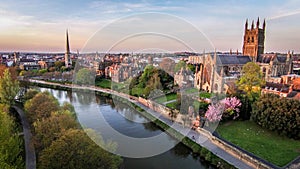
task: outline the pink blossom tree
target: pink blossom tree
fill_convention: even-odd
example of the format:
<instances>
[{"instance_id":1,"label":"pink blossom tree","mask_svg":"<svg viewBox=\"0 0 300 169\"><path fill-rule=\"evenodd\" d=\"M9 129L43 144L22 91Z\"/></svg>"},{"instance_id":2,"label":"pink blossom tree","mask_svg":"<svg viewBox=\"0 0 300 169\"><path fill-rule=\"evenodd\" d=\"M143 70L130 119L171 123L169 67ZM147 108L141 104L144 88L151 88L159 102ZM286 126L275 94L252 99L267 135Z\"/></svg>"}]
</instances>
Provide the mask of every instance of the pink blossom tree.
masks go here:
<instances>
[{"instance_id":1,"label":"pink blossom tree","mask_svg":"<svg viewBox=\"0 0 300 169\"><path fill-rule=\"evenodd\" d=\"M230 117L233 115L234 115L233 119L237 118L239 115L239 107L241 106L241 102L238 98L234 97L229 97L222 100L218 103L209 105L208 109L205 114L206 119L210 122L217 122L221 120L223 115L223 120L225 117L225 119Z\"/></svg>"},{"instance_id":2,"label":"pink blossom tree","mask_svg":"<svg viewBox=\"0 0 300 169\"><path fill-rule=\"evenodd\" d=\"M221 120L222 118L223 108L224 106L222 104L218 103L216 104L212 105L214 104L212 104L208 106L208 109L205 114L206 119L210 122L217 122Z\"/></svg>"},{"instance_id":3,"label":"pink blossom tree","mask_svg":"<svg viewBox=\"0 0 300 169\"><path fill-rule=\"evenodd\" d=\"M234 115L234 119L238 117L239 115L240 108L239 110L239 108L242 104L240 100L238 98L234 97L228 97L222 100L221 101L222 105L223 103L225 107L224 113L226 114L223 114L227 117Z\"/></svg>"}]
</instances>

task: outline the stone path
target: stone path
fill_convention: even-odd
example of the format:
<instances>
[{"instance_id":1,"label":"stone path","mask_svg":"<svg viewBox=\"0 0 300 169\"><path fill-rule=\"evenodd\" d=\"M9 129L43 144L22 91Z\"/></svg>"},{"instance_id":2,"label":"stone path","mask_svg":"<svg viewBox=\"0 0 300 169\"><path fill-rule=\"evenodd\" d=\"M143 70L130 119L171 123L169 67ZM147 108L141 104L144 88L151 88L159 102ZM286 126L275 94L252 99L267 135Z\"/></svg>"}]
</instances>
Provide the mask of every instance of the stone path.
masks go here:
<instances>
[{"instance_id":1,"label":"stone path","mask_svg":"<svg viewBox=\"0 0 300 169\"><path fill-rule=\"evenodd\" d=\"M165 105L168 105L166 104L178 101L176 99L174 100L170 100L166 102L162 103Z\"/></svg>"},{"instance_id":2,"label":"stone path","mask_svg":"<svg viewBox=\"0 0 300 169\"><path fill-rule=\"evenodd\" d=\"M21 119L22 127L23 125L23 131L25 144L26 162L26 169L35 169L36 167L36 156L34 146L32 140L31 142L32 135L30 131L30 126L28 121L23 110L16 106L13 106L13 107L18 113Z\"/></svg>"}]
</instances>

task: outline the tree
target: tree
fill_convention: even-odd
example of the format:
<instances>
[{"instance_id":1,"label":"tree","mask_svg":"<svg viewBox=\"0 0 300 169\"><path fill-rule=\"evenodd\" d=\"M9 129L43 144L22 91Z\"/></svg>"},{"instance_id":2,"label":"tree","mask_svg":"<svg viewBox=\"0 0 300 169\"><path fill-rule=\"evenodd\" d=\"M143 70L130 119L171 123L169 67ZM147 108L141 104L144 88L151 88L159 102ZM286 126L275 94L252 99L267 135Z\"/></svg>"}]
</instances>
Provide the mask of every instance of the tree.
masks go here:
<instances>
[{"instance_id":1,"label":"tree","mask_svg":"<svg viewBox=\"0 0 300 169\"><path fill-rule=\"evenodd\" d=\"M243 91L244 93L239 96L241 101L242 101L241 114L242 119L247 120L251 117L250 116L252 109L252 104L258 99L260 95L261 87L265 82L263 79L263 75L260 69L259 65L253 62L248 62L248 63L244 65L242 71L242 75L240 78L236 83L239 90Z\"/></svg>"},{"instance_id":2,"label":"tree","mask_svg":"<svg viewBox=\"0 0 300 169\"><path fill-rule=\"evenodd\" d=\"M70 129L65 132L61 137L52 143L50 147L46 148L45 150L41 152L39 167L41 169L70 169L68 168L77 169L87 168L108 169L115 169L119 168L120 163L121 165L122 160L119 156L113 155L106 151L101 148L92 141L82 130L74 129Z\"/></svg>"},{"instance_id":3,"label":"tree","mask_svg":"<svg viewBox=\"0 0 300 169\"><path fill-rule=\"evenodd\" d=\"M28 119L31 124L37 120L42 120L42 118L45 118L50 117L51 113L59 110L60 109L58 101L51 95L47 92L44 92L37 94L31 99L25 102L24 108Z\"/></svg>"},{"instance_id":4,"label":"tree","mask_svg":"<svg viewBox=\"0 0 300 169\"><path fill-rule=\"evenodd\" d=\"M174 71L175 73L179 71L180 70L182 69L180 68L185 68L186 66L186 62L182 61L179 61L175 66Z\"/></svg>"},{"instance_id":5,"label":"tree","mask_svg":"<svg viewBox=\"0 0 300 169\"><path fill-rule=\"evenodd\" d=\"M81 69L76 73L75 78L75 83L81 85L85 84L87 85L91 85L95 83L95 73L90 70L86 68L83 68Z\"/></svg>"},{"instance_id":6,"label":"tree","mask_svg":"<svg viewBox=\"0 0 300 169\"><path fill-rule=\"evenodd\" d=\"M71 112L67 110L62 110L57 112L53 112L50 117L40 120L36 121L33 126L34 126L34 142L37 153L38 152L42 151L41 150L50 146L52 142L59 138L63 133L64 132L69 129L75 129L79 127L79 125L74 117L73 117Z\"/></svg>"},{"instance_id":7,"label":"tree","mask_svg":"<svg viewBox=\"0 0 300 169\"><path fill-rule=\"evenodd\" d=\"M32 99L33 97L39 93L39 91L34 89L30 89L25 93L24 97L25 101Z\"/></svg>"},{"instance_id":8,"label":"tree","mask_svg":"<svg viewBox=\"0 0 300 169\"><path fill-rule=\"evenodd\" d=\"M205 114L206 119L210 122L218 122L222 119L223 109L224 111L224 106L222 104L218 103L216 104L212 104L208 106L208 109Z\"/></svg>"},{"instance_id":9,"label":"tree","mask_svg":"<svg viewBox=\"0 0 300 169\"><path fill-rule=\"evenodd\" d=\"M24 168L24 162L22 156L22 151L23 144L21 139L15 131L16 126L13 120L8 114L7 112L3 111L4 110L8 107L4 105L0 105L0 157L0 168L4 169L19 168Z\"/></svg>"},{"instance_id":10,"label":"tree","mask_svg":"<svg viewBox=\"0 0 300 169\"><path fill-rule=\"evenodd\" d=\"M225 109L222 117L223 119L230 118L232 115L234 120L235 119L240 116L239 115L240 110L239 108L242 104L240 100L236 97L228 97L221 100L222 105L223 103L224 105L224 109Z\"/></svg>"},{"instance_id":11,"label":"tree","mask_svg":"<svg viewBox=\"0 0 300 169\"><path fill-rule=\"evenodd\" d=\"M56 61L54 64L55 69L58 71L62 68L62 66L66 65L65 64L64 62L60 61Z\"/></svg>"},{"instance_id":12,"label":"tree","mask_svg":"<svg viewBox=\"0 0 300 169\"><path fill-rule=\"evenodd\" d=\"M253 105L253 110L251 114L251 119L261 126L270 130L278 132L280 134L286 135L291 138L300 139L300 101L292 99L282 98L276 95L268 94L261 96Z\"/></svg>"},{"instance_id":13,"label":"tree","mask_svg":"<svg viewBox=\"0 0 300 169\"><path fill-rule=\"evenodd\" d=\"M244 65L241 73L243 74L237 82L238 89L239 89L245 92L245 93L251 100L255 100L256 97L259 96L262 84L263 86L264 84L263 75L260 69L259 65L253 62L248 62L248 63Z\"/></svg>"},{"instance_id":14,"label":"tree","mask_svg":"<svg viewBox=\"0 0 300 169\"><path fill-rule=\"evenodd\" d=\"M11 76L11 74L8 69L5 69L4 73L2 78L0 78L0 102L10 105L14 104L14 99L17 94L19 90L19 84L17 80L13 80Z\"/></svg>"}]
</instances>

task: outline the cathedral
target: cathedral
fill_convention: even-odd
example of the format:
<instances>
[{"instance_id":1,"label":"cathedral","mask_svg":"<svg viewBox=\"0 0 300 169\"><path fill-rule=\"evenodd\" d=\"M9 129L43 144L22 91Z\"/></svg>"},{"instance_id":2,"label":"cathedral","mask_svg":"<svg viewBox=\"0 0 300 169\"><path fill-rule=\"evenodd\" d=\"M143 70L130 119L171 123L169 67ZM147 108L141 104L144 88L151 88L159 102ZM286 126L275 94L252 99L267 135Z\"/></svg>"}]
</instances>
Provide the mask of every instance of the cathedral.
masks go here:
<instances>
[{"instance_id":1,"label":"cathedral","mask_svg":"<svg viewBox=\"0 0 300 169\"><path fill-rule=\"evenodd\" d=\"M195 65L196 69L194 81L194 87L204 91L215 93L228 93L231 89L235 87L235 84L241 75L242 68L246 63L251 62L256 62L260 67L264 75L266 81L271 81L280 78L281 75L286 75L291 73L293 68L292 64L292 60L293 54L289 52L286 54L278 54L274 53L268 54L264 54L264 44L265 38L266 24L265 19L261 28L260 25L259 17L255 26L253 20L250 28L248 28L248 19L245 24L245 29L243 41L243 53L241 54L238 53L234 54L230 53L228 54L216 53L218 52L210 53L205 53L201 55L195 56L190 56L188 63Z\"/></svg>"}]
</instances>

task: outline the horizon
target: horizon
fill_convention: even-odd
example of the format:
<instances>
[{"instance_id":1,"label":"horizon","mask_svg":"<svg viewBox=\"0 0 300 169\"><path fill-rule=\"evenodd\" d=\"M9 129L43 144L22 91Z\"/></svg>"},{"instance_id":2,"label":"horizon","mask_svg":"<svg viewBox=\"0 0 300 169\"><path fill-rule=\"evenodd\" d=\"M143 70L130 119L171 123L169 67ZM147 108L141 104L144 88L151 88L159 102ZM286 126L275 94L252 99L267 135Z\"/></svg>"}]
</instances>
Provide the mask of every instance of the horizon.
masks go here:
<instances>
[{"instance_id":1,"label":"horizon","mask_svg":"<svg viewBox=\"0 0 300 169\"><path fill-rule=\"evenodd\" d=\"M250 26L253 19L256 24L257 17L260 17L261 25L265 17L266 21L266 28L265 53L272 52L286 53L289 51L294 51L294 53L300 53L297 43L300 39L298 32L300 25L299 19L300 11L300 2L290 0L282 2L278 0L274 1L269 0L261 2L257 0L249 2L242 2L235 0L229 2L217 1L203 2L173 1L162 2L154 0L141 2L133 1L95 1L91 0L87 1L77 1L72 3L55 1L50 2L36 1L33 4L30 0L20 2L16 1L5 2L0 0L0 47L0 51L9 52L25 52L48 53L56 53L65 52L65 29L69 30L70 51L84 51L85 46L97 31L101 29L105 29L111 25L125 18L151 13L166 14L177 18L193 26L201 32L214 47L218 51L227 52L231 49L234 51L242 51L242 47L244 31L244 26L247 18ZM142 41L138 39L130 45L125 45L112 53L129 53L141 50L140 48L147 48L148 44L138 43ZM102 53L106 51L105 44L115 32L111 31L112 32L107 31L108 39L104 39L101 48L105 50L94 50ZM182 51L175 45L169 44L164 50L172 53ZM192 36L191 41L196 39ZM164 19L160 19L162 24ZM198 52L202 50L197 48Z\"/></svg>"}]
</instances>

